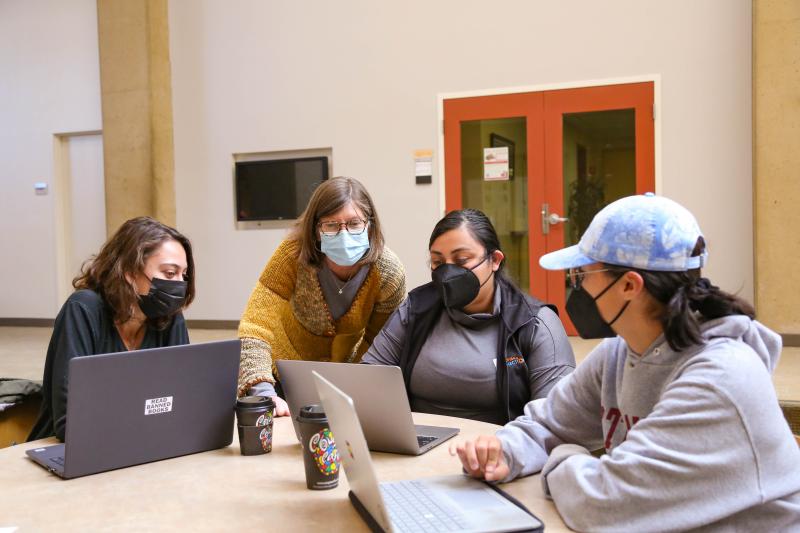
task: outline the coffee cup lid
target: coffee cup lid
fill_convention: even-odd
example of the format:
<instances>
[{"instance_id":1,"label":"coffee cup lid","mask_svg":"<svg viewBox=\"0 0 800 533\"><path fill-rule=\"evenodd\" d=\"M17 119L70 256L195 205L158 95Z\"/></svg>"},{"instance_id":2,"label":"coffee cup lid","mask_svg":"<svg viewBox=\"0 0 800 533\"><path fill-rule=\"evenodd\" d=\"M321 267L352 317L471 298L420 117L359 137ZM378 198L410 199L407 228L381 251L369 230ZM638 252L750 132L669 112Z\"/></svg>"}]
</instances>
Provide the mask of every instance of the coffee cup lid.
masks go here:
<instances>
[{"instance_id":1,"label":"coffee cup lid","mask_svg":"<svg viewBox=\"0 0 800 533\"><path fill-rule=\"evenodd\" d=\"M303 418L316 419L325 419L326 417L323 406L320 404L312 404L304 406L300 409L299 417Z\"/></svg>"},{"instance_id":2,"label":"coffee cup lid","mask_svg":"<svg viewBox=\"0 0 800 533\"><path fill-rule=\"evenodd\" d=\"M238 399L236 403L237 407L252 408L270 407L275 404L271 397L265 396L246 396Z\"/></svg>"}]
</instances>

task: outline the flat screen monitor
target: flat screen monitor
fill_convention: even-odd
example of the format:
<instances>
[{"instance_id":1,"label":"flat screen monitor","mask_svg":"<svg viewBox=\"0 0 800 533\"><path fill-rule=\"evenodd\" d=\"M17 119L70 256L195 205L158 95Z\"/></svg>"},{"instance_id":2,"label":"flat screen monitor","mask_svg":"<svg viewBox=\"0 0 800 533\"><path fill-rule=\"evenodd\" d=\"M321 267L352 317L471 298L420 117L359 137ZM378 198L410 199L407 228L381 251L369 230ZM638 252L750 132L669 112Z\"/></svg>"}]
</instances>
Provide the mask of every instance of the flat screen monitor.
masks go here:
<instances>
[{"instance_id":1,"label":"flat screen monitor","mask_svg":"<svg viewBox=\"0 0 800 533\"><path fill-rule=\"evenodd\" d=\"M315 157L235 162L236 209L238 221L280 220L298 218L305 208L313 192L322 181L328 179L328 157Z\"/></svg>"}]
</instances>

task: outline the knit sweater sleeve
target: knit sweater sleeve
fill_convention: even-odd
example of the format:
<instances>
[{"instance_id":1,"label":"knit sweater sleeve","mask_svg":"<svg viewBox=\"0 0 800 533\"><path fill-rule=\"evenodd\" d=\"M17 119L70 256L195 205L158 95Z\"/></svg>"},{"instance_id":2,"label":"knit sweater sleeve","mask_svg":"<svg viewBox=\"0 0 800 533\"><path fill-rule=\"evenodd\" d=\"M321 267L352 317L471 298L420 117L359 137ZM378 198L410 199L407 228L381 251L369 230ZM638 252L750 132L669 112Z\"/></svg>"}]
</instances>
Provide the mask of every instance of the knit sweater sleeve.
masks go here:
<instances>
[{"instance_id":1,"label":"knit sweater sleeve","mask_svg":"<svg viewBox=\"0 0 800 533\"><path fill-rule=\"evenodd\" d=\"M246 394L249 388L257 383L264 382L275 383L272 371L272 350L276 329L283 327L281 317L283 313L289 312L289 301L294 291L297 274L298 242L291 240L284 240L274 253L263 271L252 292L239 324L238 336L242 341L238 387L239 396Z\"/></svg>"},{"instance_id":2,"label":"knit sweater sleeve","mask_svg":"<svg viewBox=\"0 0 800 533\"><path fill-rule=\"evenodd\" d=\"M385 247L384 252L378 260L376 265L380 276L380 290L379 297L369 318L366 328L362 353L367 350L390 316L406 298L405 270L398 257L389 249Z\"/></svg>"}]
</instances>

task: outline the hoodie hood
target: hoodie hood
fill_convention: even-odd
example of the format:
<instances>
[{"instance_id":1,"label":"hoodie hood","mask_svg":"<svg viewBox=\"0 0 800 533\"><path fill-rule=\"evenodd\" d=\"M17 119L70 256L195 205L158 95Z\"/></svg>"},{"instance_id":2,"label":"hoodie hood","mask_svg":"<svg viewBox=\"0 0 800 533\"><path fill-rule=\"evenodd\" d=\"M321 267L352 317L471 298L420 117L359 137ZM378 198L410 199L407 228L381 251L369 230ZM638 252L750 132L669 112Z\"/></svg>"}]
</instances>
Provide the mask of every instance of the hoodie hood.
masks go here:
<instances>
[{"instance_id":1,"label":"hoodie hood","mask_svg":"<svg viewBox=\"0 0 800 533\"><path fill-rule=\"evenodd\" d=\"M779 335L759 322L743 315L733 315L706 321L702 327L703 338L708 342L721 338L726 338L740 341L752 348L765 365L771 374L777 365L782 350L782 339Z\"/></svg>"}]
</instances>

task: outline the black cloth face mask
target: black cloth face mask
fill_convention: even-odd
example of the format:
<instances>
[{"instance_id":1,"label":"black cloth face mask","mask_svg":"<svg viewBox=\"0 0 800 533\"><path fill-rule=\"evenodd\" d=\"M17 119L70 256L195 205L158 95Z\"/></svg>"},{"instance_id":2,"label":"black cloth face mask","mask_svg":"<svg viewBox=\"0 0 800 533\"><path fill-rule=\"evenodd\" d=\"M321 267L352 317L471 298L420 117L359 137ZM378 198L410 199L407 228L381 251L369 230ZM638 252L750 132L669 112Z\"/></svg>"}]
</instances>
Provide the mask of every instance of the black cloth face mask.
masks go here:
<instances>
[{"instance_id":1,"label":"black cloth face mask","mask_svg":"<svg viewBox=\"0 0 800 533\"><path fill-rule=\"evenodd\" d=\"M185 303L188 281L168 280L157 278L152 278L150 288L148 293L143 295L138 295L139 299L138 303L140 308L147 318L154 319L165 317L175 314L182 308Z\"/></svg>"},{"instance_id":2,"label":"black cloth face mask","mask_svg":"<svg viewBox=\"0 0 800 533\"><path fill-rule=\"evenodd\" d=\"M603 319L595 302L612 287L624 274L623 272L594 298L581 287L577 289L573 289L566 303L566 310L571 320L575 326L581 338L590 339L608 338L618 336L610 326L622 315L630 302L626 302L614 318L608 323Z\"/></svg>"},{"instance_id":3,"label":"black cloth face mask","mask_svg":"<svg viewBox=\"0 0 800 533\"><path fill-rule=\"evenodd\" d=\"M445 307L452 309L462 309L476 298L482 285L473 270L485 262L488 257L470 269L452 264L443 264L432 271L432 280L437 287ZM491 277L491 274L484 283Z\"/></svg>"}]
</instances>

